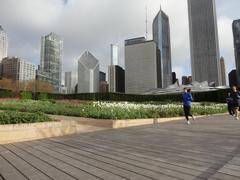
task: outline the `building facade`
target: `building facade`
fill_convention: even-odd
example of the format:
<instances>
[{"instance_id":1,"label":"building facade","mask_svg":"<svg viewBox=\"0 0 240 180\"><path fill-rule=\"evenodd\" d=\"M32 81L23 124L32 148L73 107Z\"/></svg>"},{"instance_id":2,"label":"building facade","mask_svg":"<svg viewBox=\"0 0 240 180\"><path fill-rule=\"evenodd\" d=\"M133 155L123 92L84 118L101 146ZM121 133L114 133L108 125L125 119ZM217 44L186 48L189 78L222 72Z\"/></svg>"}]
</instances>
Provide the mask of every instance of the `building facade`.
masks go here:
<instances>
[{"instance_id":1,"label":"building facade","mask_svg":"<svg viewBox=\"0 0 240 180\"><path fill-rule=\"evenodd\" d=\"M108 67L108 71L109 79L108 77L109 87L109 92L115 92L124 93L125 91L125 70L121 67L116 65L112 65Z\"/></svg>"},{"instance_id":2,"label":"building facade","mask_svg":"<svg viewBox=\"0 0 240 180\"><path fill-rule=\"evenodd\" d=\"M78 61L78 93L94 93L99 92L99 62L90 52L86 51L87 52L84 52Z\"/></svg>"},{"instance_id":3,"label":"building facade","mask_svg":"<svg viewBox=\"0 0 240 180\"><path fill-rule=\"evenodd\" d=\"M229 81L229 85L230 87L237 86L238 86L237 77L237 71L236 70L232 70L228 75Z\"/></svg>"},{"instance_id":4,"label":"building facade","mask_svg":"<svg viewBox=\"0 0 240 180\"><path fill-rule=\"evenodd\" d=\"M160 79L161 77L161 88L166 88L170 85L172 84L172 72L171 53L171 49L170 34L170 30L169 19L167 15L160 9L160 10L155 18L153 22L153 39L155 42L160 52L160 56L162 56L159 58L160 62L160 68L159 70L161 74Z\"/></svg>"},{"instance_id":5,"label":"building facade","mask_svg":"<svg viewBox=\"0 0 240 180\"><path fill-rule=\"evenodd\" d=\"M66 94L73 94L74 92L74 85L73 81L72 72L65 72L65 82Z\"/></svg>"},{"instance_id":6,"label":"building facade","mask_svg":"<svg viewBox=\"0 0 240 180\"><path fill-rule=\"evenodd\" d=\"M133 39L127 40L125 42L125 92L129 94L139 94L144 93L152 89L156 89L160 86L159 81L159 77L160 73L158 74L159 67L158 52L156 44L154 41L143 41L142 37L140 42L138 37L137 39Z\"/></svg>"},{"instance_id":7,"label":"building facade","mask_svg":"<svg viewBox=\"0 0 240 180\"><path fill-rule=\"evenodd\" d=\"M51 33L41 38L41 56L40 67L38 77L39 80L46 81L53 85L55 93L56 92L60 92L61 90L62 70L62 63L63 45L63 41L60 36L59 36L54 33Z\"/></svg>"},{"instance_id":8,"label":"building facade","mask_svg":"<svg viewBox=\"0 0 240 180\"><path fill-rule=\"evenodd\" d=\"M99 81L101 82L102 81L106 81L106 73L101 71L99 73Z\"/></svg>"},{"instance_id":9,"label":"building facade","mask_svg":"<svg viewBox=\"0 0 240 180\"><path fill-rule=\"evenodd\" d=\"M188 83L188 77L186 76L182 76L182 85L187 85Z\"/></svg>"},{"instance_id":10,"label":"building facade","mask_svg":"<svg viewBox=\"0 0 240 180\"><path fill-rule=\"evenodd\" d=\"M175 84L177 80L176 73L177 72L172 72L172 84Z\"/></svg>"},{"instance_id":11,"label":"building facade","mask_svg":"<svg viewBox=\"0 0 240 180\"><path fill-rule=\"evenodd\" d=\"M217 86L222 84L221 72L220 63L219 48L218 33L216 13L215 0L188 0L189 25L190 39L191 59L192 73L193 81L202 82L206 81Z\"/></svg>"},{"instance_id":12,"label":"building facade","mask_svg":"<svg viewBox=\"0 0 240 180\"><path fill-rule=\"evenodd\" d=\"M233 31L234 40L234 44L235 60L236 66L237 76L238 86L240 86L240 19L238 20L233 21L232 27Z\"/></svg>"},{"instance_id":13,"label":"building facade","mask_svg":"<svg viewBox=\"0 0 240 180\"><path fill-rule=\"evenodd\" d=\"M2 59L8 56L8 38L7 34L4 30L2 26L0 24L0 61L1 63Z\"/></svg>"},{"instance_id":14,"label":"building facade","mask_svg":"<svg viewBox=\"0 0 240 180\"><path fill-rule=\"evenodd\" d=\"M35 65L22 59L16 57L8 58L9 57L2 59L2 77L6 78L7 79L22 81L26 81L35 80L36 75L35 66Z\"/></svg>"},{"instance_id":15,"label":"building facade","mask_svg":"<svg viewBox=\"0 0 240 180\"><path fill-rule=\"evenodd\" d=\"M118 44L111 44L111 65L118 65L119 61L119 55Z\"/></svg>"},{"instance_id":16,"label":"building facade","mask_svg":"<svg viewBox=\"0 0 240 180\"><path fill-rule=\"evenodd\" d=\"M222 82L222 86L226 86L226 72L225 61L223 57L221 57L220 60L221 72Z\"/></svg>"}]
</instances>

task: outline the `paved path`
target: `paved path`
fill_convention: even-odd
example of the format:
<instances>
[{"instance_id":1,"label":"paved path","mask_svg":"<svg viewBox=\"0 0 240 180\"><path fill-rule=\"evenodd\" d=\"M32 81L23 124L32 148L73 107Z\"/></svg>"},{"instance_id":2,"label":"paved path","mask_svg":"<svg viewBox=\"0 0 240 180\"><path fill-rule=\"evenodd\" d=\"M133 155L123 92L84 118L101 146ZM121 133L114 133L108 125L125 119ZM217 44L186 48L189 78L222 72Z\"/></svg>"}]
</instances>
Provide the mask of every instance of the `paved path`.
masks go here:
<instances>
[{"instance_id":1,"label":"paved path","mask_svg":"<svg viewBox=\"0 0 240 180\"><path fill-rule=\"evenodd\" d=\"M166 180L182 179L186 180L193 179L210 179L214 180L218 179L235 180L240 180L240 122L226 115L222 116L215 116L198 119L189 126L181 121L166 123L158 125L153 125L115 130L106 130L84 134L21 143L11 144L0 146L0 179L12 179L16 180L27 179L49 179L66 180L70 179L93 180L101 179L112 180L122 180L126 179L141 180L157 180L161 179Z\"/></svg>"}]
</instances>

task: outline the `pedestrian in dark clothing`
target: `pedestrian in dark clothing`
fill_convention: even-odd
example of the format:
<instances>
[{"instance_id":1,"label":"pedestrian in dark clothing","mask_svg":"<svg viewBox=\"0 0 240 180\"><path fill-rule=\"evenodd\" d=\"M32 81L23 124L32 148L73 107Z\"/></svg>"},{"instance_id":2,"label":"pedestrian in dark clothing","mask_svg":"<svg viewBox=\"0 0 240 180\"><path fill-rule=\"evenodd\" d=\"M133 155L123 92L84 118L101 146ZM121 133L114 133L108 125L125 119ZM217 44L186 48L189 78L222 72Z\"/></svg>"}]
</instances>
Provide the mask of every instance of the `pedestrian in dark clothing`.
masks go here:
<instances>
[{"instance_id":1,"label":"pedestrian in dark clothing","mask_svg":"<svg viewBox=\"0 0 240 180\"><path fill-rule=\"evenodd\" d=\"M240 105L240 93L238 91L236 86L233 86L232 89L232 93L231 91L230 97L232 100L232 108L234 112L236 120L239 120L238 114L238 110Z\"/></svg>"},{"instance_id":2,"label":"pedestrian in dark clothing","mask_svg":"<svg viewBox=\"0 0 240 180\"><path fill-rule=\"evenodd\" d=\"M192 117L193 121L194 119L194 118L191 113L191 108L193 99L191 93L191 89L184 88L184 93L182 95L183 106L184 112L187 122L187 124L190 124L189 117L189 116Z\"/></svg>"},{"instance_id":3,"label":"pedestrian in dark clothing","mask_svg":"<svg viewBox=\"0 0 240 180\"><path fill-rule=\"evenodd\" d=\"M230 97L231 93L229 93L227 98L226 99L227 104L228 108L229 115L234 116L233 103L233 99Z\"/></svg>"}]
</instances>

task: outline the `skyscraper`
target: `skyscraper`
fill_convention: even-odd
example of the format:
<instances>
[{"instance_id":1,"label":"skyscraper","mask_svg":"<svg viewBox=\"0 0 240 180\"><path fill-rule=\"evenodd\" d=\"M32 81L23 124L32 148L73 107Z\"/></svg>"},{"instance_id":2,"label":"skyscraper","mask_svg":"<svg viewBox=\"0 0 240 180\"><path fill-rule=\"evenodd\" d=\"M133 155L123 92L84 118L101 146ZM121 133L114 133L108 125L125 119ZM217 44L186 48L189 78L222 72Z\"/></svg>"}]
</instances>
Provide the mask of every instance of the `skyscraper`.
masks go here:
<instances>
[{"instance_id":1,"label":"skyscraper","mask_svg":"<svg viewBox=\"0 0 240 180\"><path fill-rule=\"evenodd\" d=\"M237 86L237 72L235 69L231 71L228 75L229 81L229 85L230 87Z\"/></svg>"},{"instance_id":2,"label":"skyscraper","mask_svg":"<svg viewBox=\"0 0 240 180\"><path fill-rule=\"evenodd\" d=\"M221 57L220 60L221 70L222 84L224 86L226 86L226 74L225 61L223 57Z\"/></svg>"},{"instance_id":3,"label":"skyscraper","mask_svg":"<svg viewBox=\"0 0 240 180\"><path fill-rule=\"evenodd\" d=\"M160 9L160 10L155 18L153 22L153 39L157 46L157 47L160 51L160 58L158 59L160 62L160 68L159 70L161 75L159 75L161 79L161 82L160 87L162 88L166 88L170 85L172 84L172 72L171 53L171 49L170 34L170 30L169 19L167 15Z\"/></svg>"},{"instance_id":4,"label":"skyscraper","mask_svg":"<svg viewBox=\"0 0 240 180\"><path fill-rule=\"evenodd\" d=\"M125 42L125 92L131 94L139 94L144 93L150 90L155 89L159 87L159 81L160 77L158 73L159 69L159 63L158 59L159 51L157 48L156 43L153 41L146 41L145 38L135 38L137 39L133 39L127 40Z\"/></svg>"},{"instance_id":5,"label":"skyscraper","mask_svg":"<svg viewBox=\"0 0 240 180\"><path fill-rule=\"evenodd\" d=\"M86 51L82 54L82 55L78 61L78 93L92 93L99 92L99 62L90 52Z\"/></svg>"},{"instance_id":6,"label":"skyscraper","mask_svg":"<svg viewBox=\"0 0 240 180\"><path fill-rule=\"evenodd\" d=\"M236 68L237 74L237 78L238 86L240 86L240 19L238 20L233 21L232 28L233 29L234 43L235 58Z\"/></svg>"},{"instance_id":7,"label":"skyscraper","mask_svg":"<svg viewBox=\"0 0 240 180\"><path fill-rule=\"evenodd\" d=\"M172 72L172 84L175 84L177 80L176 73L177 72Z\"/></svg>"},{"instance_id":8,"label":"skyscraper","mask_svg":"<svg viewBox=\"0 0 240 180\"><path fill-rule=\"evenodd\" d=\"M125 91L125 70L121 67L116 65L112 65L108 67L108 74L110 74L108 81L109 81L109 92L115 92L124 93Z\"/></svg>"},{"instance_id":9,"label":"skyscraper","mask_svg":"<svg viewBox=\"0 0 240 180\"><path fill-rule=\"evenodd\" d=\"M62 61L63 45L63 41L59 36L54 33L51 32L50 34L43 37L42 36L41 43L41 54L40 71L38 75L38 79L41 80L46 81L53 85L54 89L56 92L60 92L61 88L62 68Z\"/></svg>"},{"instance_id":10,"label":"skyscraper","mask_svg":"<svg viewBox=\"0 0 240 180\"><path fill-rule=\"evenodd\" d=\"M111 44L111 65L118 65L119 57L118 44Z\"/></svg>"},{"instance_id":11,"label":"skyscraper","mask_svg":"<svg viewBox=\"0 0 240 180\"><path fill-rule=\"evenodd\" d=\"M190 35L191 60L193 81L196 81L200 82L207 81L212 84L218 85L222 85L220 62L219 51L218 33L216 13L215 0L188 0L189 21Z\"/></svg>"},{"instance_id":12,"label":"skyscraper","mask_svg":"<svg viewBox=\"0 0 240 180\"><path fill-rule=\"evenodd\" d=\"M8 37L6 33L0 24L0 61L1 63L2 59L8 56Z\"/></svg>"}]
</instances>

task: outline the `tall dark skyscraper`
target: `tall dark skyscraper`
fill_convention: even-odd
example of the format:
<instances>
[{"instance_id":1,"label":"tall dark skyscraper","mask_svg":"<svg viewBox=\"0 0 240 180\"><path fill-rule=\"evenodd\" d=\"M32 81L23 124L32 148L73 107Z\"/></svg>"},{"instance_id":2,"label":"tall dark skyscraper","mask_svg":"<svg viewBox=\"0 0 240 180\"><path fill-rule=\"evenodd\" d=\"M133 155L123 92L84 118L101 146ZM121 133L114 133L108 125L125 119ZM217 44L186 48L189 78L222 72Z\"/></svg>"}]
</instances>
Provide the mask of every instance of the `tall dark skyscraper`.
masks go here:
<instances>
[{"instance_id":1,"label":"tall dark skyscraper","mask_svg":"<svg viewBox=\"0 0 240 180\"><path fill-rule=\"evenodd\" d=\"M233 29L234 43L235 59L236 64L237 78L238 86L240 86L240 19L238 20L233 21L232 28Z\"/></svg>"},{"instance_id":2,"label":"tall dark skyscraper","mask_svg":"<svg viewBox=\"0 0 240 180\"><path fill-rule=\"evenodd\" d=\"M215 0L188 0L189 21L190 35L191 58L192 72L193 81L204 82L202 81L207 81L212 84L218 85L222 85L220 62L219 50L218 33L216 13Z\"/></svg>"},{"instance_id":3,"label":"tall dark skyscraper","mask_svg":"<svg viewBox=\"0 0 240 180\"><path fill-rule=\"evenodd\" d=\"M157 47L160 51L160 59L159 57L160 63L160 69L157 70L160 72L159 76L161 80L160 85L161 88L166 88L170 85L172 84L172 72L171 53L171 49L170 34L170 30L169 19L167 15L160 9L160 10L155 18L153 22L153 39L157 46Z\"/></svg>"},{"instance_id":4,"label":"tall dark skyscraper","mask_svg":"<svg viewBox=\"0 0 240 180\"><path fill-rule=\"evenodd\" d=\"M223 86L226 86L226 74L225 61L223 57L221 57L220 60L221 69L222 83Z\"/></svg>"},{"instance_id":5,"label":"tall dark skyscraper","mask_svg":"<svg viewBox=\"0 0 240 180\"><path fill-rule=\"evenodd\" d=\"M112 75L110 76L109 77L109 92L115 92L124 93L125 91L125 70L119 66L117 65L112 65L108 67L108 73Z\"/></svg>"},{"instance_id":6,"label":"tall dark skyscraper","mask_svg":"<svg viewBox=\"0 0 240 180\"><path fill-rule=\"evenodd\" d=\"M230 87L235 86L237 86L237 74L236 70L232 70L228 75L229 81L229 85Z\"/></svg>"}]
</instances>

